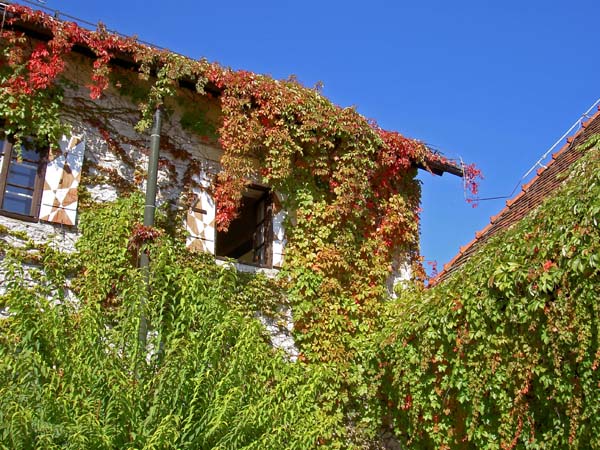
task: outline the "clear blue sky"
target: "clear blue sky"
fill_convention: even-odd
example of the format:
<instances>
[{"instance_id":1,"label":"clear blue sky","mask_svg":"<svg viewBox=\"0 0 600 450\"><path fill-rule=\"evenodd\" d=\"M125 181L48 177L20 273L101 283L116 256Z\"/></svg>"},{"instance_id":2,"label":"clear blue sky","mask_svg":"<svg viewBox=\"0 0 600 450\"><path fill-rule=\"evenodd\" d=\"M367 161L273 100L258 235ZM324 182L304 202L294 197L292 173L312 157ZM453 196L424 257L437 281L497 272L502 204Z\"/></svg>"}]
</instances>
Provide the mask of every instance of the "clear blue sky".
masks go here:
<instances>
[{"instance_id":1,"label":"clear blue sky","mask_svg":"<svg viewBox=\"0 0 600 450\"><path fill-rule=\"evenodd\" d=\"M477 164L485 176L480 189L483 197L509 194L518 180L568 127L600 96L600 60L596 45L600 46L600 0L560 1L556 0L454 1L355 1L351 0L259 1L115 1L47 0L44 5L93 22L102 21L110 28L193 57L203 57L233 67L284 78L294 73L308 87L322 80L325 94L335 103L344 106L355 105L359 112L378 121L381 126L432 144L448 156ZM449 261L461 245L465 245L504 205L504 200L484 202L475 209L464 202L461 179L448 175L439 178L425 173L420 176L423 182L422 252L427 260L437 260L440 266Z\"/></svg>"}]
</instances>

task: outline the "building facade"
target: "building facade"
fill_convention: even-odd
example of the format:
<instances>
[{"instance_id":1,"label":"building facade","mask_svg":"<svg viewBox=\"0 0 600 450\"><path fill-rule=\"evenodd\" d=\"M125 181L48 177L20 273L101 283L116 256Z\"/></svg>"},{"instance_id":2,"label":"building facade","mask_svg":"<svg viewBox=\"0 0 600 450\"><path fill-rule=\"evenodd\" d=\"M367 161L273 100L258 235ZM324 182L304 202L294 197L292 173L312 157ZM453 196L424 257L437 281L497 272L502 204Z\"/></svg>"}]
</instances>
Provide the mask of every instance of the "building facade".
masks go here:
<instances>
[{"instance_id":1,"label":"building facade","mask_svg":"<svg viewBox=\"0 0 600 450\"><path fill-rule=\"evenodd\" d=\"M8 135L3 137L0 158L0 224L10 229L23 231L38 242L52 237L66 250L72 250L77 236L78 206L81 195L92 202L110 202L125 192L145 188L148 159L149 133L139 134L135 129L140 114L135 102L136 90L144 91L143 83L126 69L114 67L111 84L100 99L91 100L86 83L91 77L92 64L85 56L73 54L69 60L61 82L64 93L62 115L71 132L63 136L56 150L36 147L33 143L24 142L20 153ZM180 88L174 99L165 103L158 174L158 204L179 211L185 210L181 226L187 233L186 241L189 249L211 253L220 258L231 258L249 266L280 268L283 262L285 239L283 224L285 215L277 194L258 182L252 183L244 194L238 217L231 224L227 232L217 231L215 224L216 207L212 187L220 166L221 151L216 138L219 116L218 101Z\"/></svg>"},{"instance_id":2,"label":"building facade","mask_svg":"<svg viewBox=\"0 0 600 450\"><path fill-rule=\"evenodd\" d=\"M65 134L57 142L41 145L23 135L20 147L11 131L13 121L7 119L2 141L0 172L0 224L8 229L21 231L36 241L51 240L65 250L72 251L77 237L78 211L83 203L106 202L128 193L146 188L150 135L140 131L140 109L148 100L160 96L164 116L160 142L157 201L178 222L175 227L185 231L185 241L190 250L210 253L219 259L234 259L245 268L280 268L284 263L286 239L285 227L294 223L294 211L284 211L285 199L262 181L260 164L247 157L253 169L243 173L245 188L235 217L224 230L217 227L219 208L216 192L223 153L218 133L224 123L224 106L219 85L222 74L254 80L252 74L231 72L200 62L193 67L181 63L185 58L165 51L153 49L101 29L91 32L50 16L23 8L4 7L9 14L6 25L12 29L3 45L13 72L3 81L5 101L16 92L34 97L35 89L46 90L54 83L60 91L60 121L67 125ZM439 175L445 172L463 176L462 169L417 142L378 128L352 112L336 108L316 93L318 105L325 104L326 112L356 120L356 132L370 134L368 139L381 139L370 163L382 164L369 182L377 186L384 179L388 196L407 174L419 166ZM396 254L391 280L410 276L402 254ZM176 67L192 70L189 76L160 78L160 71L177 70ZM323 179L323 168L319 168L318 183L328 184L334 196L338 181ZM378 231L390 222L383 211L373 218L383 223L373 226ZM198 90L196 85L214 68L211 81ZM327 136L324 149L337 145L334 137ZM248 109L254 109L260 98L248 98ZM386 245L393 248L396 237L385 238ZM143 58L159 58L161 63L153 65ZM269 126L270 118L262 116L258 120ZM277 81L270 80L270 89L277 89ZM283 95L293 95L296 84ZM160 89L168 90L170 95L161 95ZM390 180L394 173L400 181ZM19 70L30 73L21 76Z\"/></svg>"}]
</instances>

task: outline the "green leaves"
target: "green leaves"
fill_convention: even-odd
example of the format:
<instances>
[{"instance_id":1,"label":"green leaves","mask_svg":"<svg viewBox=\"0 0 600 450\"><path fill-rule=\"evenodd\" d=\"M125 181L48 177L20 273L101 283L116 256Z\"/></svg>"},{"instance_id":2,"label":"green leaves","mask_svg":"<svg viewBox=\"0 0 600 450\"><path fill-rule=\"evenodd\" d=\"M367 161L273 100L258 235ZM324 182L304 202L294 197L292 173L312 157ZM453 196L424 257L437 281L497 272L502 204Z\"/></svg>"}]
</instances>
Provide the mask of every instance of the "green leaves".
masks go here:
<instances>
[{"instance_id":1,"label":"green leaves","mask_svg":"<svg viewBox=\"0 0 600 450\"><path fill-rule=\"evenodd\" d=\"M272 348L261 324L254 316L258 308L276 315L281 293L271 280L238 274L234 270L217 266L212 259L190 255L181 244L164 235L149 244L152 272L148 312L150 326L148 355L137 354L137 324L140 299L148 293L127 245L134 224L141 214L141 196L135 195L85 212L81 220L82 235L75 254L63 256L70 261L65 266L53 264L62 256L51 252L42 261L47 263L46 270L36 271L37 285L27 283L31 276L18 259L3 261L7 275L2 303L11 315L0 324L0 440L10 448L200 448L279 449L284 441L287 448L312 449L320 438L340 443L336 430L343 429L340 416L327 414L320 403L331 375L328 369L292 362ZM74 288L78 299L61 294ZM134 373L141 356L143 369Z\"/></svg>"},{"instance_id":2,"label":"green leaves","mask_svg":"<svg viewBox=\"0 0 600 450\"><path fill-rule=\"evenodd\" d=\"M382 364L385 368L381 388L392 407L387 412L394 417L394 429L407 445L417 448L598 448L600 387L599 359L600 299L600 228L595 225L600 199L600 149L592 148L572 168L571 176L557 193L507 232L493 238L448 281L423 292L409 292L389 305L391 316L381 339Z\"/></svg>"}]
</instances>

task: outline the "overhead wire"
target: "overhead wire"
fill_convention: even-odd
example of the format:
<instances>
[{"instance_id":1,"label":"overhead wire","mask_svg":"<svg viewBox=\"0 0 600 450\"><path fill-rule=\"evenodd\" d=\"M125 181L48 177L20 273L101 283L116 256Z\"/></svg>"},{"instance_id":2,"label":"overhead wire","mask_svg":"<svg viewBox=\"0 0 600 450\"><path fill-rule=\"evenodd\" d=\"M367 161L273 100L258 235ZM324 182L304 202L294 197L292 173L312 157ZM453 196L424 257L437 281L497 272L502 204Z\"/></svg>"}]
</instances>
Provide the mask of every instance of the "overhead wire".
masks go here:
<instances>
[{"instance_id":1,"label":"overhead wire","mask_svg":"<svg viewBox=\"0 0 600 450\"><path fill-rule=\"evenodd\" d=\"M86 25L87 27L96 28L98 24L63 12L57 9L50 8L38 2L30 0L19 0L17 1L0 1L0 6L4 7L4 14L6 14L6 6L16 3L17 4L22 3L34 6L38 9L40 9L52 14L55 19L66 18L76 22L78 25ZM136 41L144 45L160 50L165 50L165 48L136 38ZM124 38L131 37L112 29L106 28L106 31ZM181 56L186 56L170 50L170 52Z\"/></svg>"}]
</instances>

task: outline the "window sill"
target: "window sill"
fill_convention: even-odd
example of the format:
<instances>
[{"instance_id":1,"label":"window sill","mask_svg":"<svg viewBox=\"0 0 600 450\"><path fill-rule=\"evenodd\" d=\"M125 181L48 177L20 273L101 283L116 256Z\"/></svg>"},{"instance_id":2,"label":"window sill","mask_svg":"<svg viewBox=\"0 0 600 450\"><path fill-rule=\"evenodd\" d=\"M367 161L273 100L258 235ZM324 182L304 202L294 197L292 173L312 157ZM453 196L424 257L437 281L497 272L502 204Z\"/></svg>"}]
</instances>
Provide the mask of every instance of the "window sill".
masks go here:
<instances>
[{"instance_id":1,"label":"window sill","mask_svg":"<svg viewBox=\"0 0 600 450\"><path fill-rule=\"evenodd\" d=\"M37 217L25 215L8 211L0 210L0 215L3 216L23 221L33 223L37 223L40 221Z\"/></svg>"},{"instance_id":2,"label":"window sill","mask_svg":"<svg viewBox=\"0 0 600 450\"><path fill-rule=\"evenodd\" d=\"M17 213L10 212L8 211L0 210L0 216L2 216L17 220L24 222L39 224L49 225L54 226L59 226L73 231L77 230L77 225L69 225L52 222L39 219L39 217L30 216Z\"/></svg>"},{"instance_id":3,"label":"window sill","mask_svg":"<svg viewBox=\"0 0 600 450\"><path fill-rule=\"evenodd\" d=\"M235 268L238 272L247 273L261 273L270 278L274 278L279 272L280 268L271 268L263 266L247 264L238 262L234 260L215 257L215 261L217 265L230 267Z\"/></svg>"}]
</instances>

